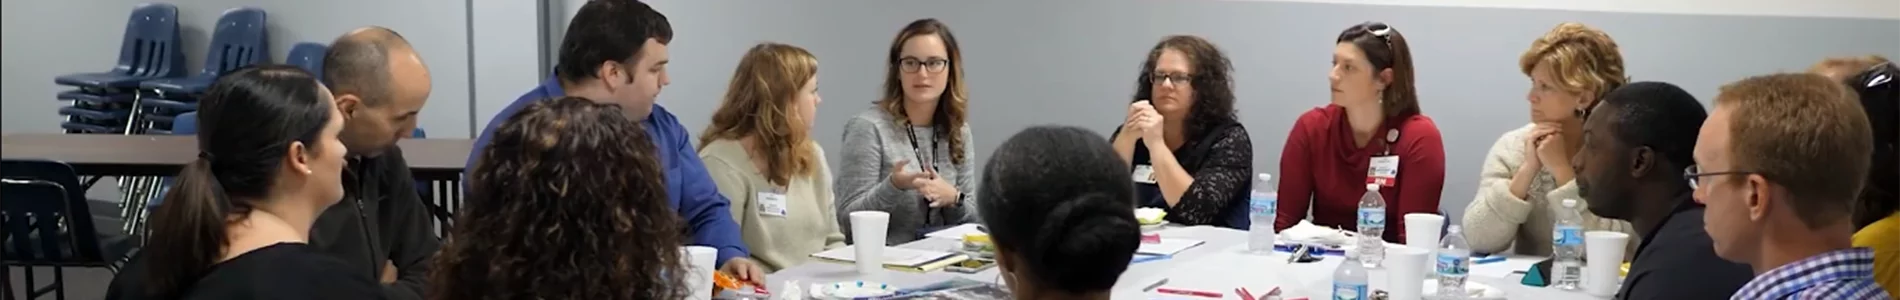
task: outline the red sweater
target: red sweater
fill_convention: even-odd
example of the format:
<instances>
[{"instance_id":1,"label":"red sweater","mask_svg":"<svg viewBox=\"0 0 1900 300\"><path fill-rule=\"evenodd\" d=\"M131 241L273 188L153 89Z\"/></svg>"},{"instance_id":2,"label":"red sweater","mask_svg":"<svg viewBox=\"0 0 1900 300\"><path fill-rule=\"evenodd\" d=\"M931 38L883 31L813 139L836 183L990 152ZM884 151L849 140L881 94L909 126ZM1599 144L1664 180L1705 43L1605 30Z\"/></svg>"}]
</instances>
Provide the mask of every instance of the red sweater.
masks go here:
<instances>
[{"instance_id":1,"label":"red sweater","mask_svg":"<svg viewBox=\"0 0 1900 300\"><path fill-rule=\"evenodd\" d=\"M1385 136L1381 134L1363 147L1357 146L1343 106L1329 105L1303 113L1289 134L1280 160L1279 205L1275 228L1282 231L1304 219L1310 206L1314 225L1349 229L1356 228L1357 204L1366 191L1367 176L1370 159L1387 150ZM1441 135L1431 119L1420 113L1390 118L1381 124L1379 133L1395 127L1400 133L1397 142L1390 145L1391 153L1399 156L1397 187L1381 187L1380 192L1387 204L1386 229L1382 238L1389 242L1404 242L1405 225L1402 216L1408 213L1438 213L1445 172L1445 155Z\"/></svg>"}]
</instances>

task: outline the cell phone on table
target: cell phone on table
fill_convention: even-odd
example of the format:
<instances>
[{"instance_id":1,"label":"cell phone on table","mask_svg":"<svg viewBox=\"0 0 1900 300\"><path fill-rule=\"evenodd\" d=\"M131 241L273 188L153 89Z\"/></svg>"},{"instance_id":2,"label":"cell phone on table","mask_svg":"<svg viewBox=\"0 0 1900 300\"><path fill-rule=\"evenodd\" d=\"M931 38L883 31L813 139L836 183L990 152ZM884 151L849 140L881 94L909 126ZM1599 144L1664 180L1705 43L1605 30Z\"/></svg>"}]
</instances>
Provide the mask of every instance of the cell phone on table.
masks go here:
<instances>
[{"instance_id":1,"label":"cell phone on table","mask_svg":"<svg viewBox=\"0 0 1900 300\"><path fill-rule=\"evenodd\" d=\"M984 271L995 266L995 262L992 260L985 260L971 259L946 267L946 270L951 272L968 274L972 274Z\"/></svg>"}]
</instances>

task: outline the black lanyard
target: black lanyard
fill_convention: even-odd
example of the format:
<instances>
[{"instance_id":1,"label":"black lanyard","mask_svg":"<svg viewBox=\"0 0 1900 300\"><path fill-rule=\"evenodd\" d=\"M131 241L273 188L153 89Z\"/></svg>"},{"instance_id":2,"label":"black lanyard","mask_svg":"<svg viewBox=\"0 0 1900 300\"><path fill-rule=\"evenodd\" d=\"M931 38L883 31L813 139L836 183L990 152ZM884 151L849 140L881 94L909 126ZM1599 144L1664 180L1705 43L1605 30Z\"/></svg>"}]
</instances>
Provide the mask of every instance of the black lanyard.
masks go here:
<instances>
[{"instance_id":1,"label":"black lanyard","mask_svg":"<svg viewBox=\"0 0 1900 300\"><path fill-rule=\"evenodd\" d=\"M921 149L914 127L906 119L903 123L907 132L910 144L913 149L913 153L918 159L919 167L922 171L926 167L933 171L937 171L934 161L937 157L938 141L941 139L934 135L932 136L929 151Z\"/></svg>"}]
</instances>

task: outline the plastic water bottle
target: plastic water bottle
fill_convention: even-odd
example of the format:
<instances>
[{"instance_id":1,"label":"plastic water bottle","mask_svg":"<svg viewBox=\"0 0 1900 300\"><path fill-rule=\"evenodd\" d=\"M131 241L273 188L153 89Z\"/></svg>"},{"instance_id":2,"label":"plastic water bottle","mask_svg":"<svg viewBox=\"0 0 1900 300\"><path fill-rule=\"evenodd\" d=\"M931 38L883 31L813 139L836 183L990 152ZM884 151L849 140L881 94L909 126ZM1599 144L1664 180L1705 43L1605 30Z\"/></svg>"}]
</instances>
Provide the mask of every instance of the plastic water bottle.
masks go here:
<instances>
[{"instance_id":1,"label":"plastic water bottle","mask_svg":"<svg viewBox=\"0 0 1900 300\"><path fill-rule=\"evenodd\" d=\"M1271 175L1267 173L1261 173L1256 176L1250 197L1250 220L1248 250L1257 253L1272 253L1277 235L1275 231L1274 224L1277 212L1277 194L1275 186L1271 183Z\"/></svg>"},{"instance_id":2,"label":"plastic water bottle","mask_svg":"<svg viewBox=\"0 0 1900 300\"><path fill-rule=\"evenodd\" d=\"M1439 299L1463 299L1462 295L1466 294L1464 286L1469 273L1471 250L1462 233L1462 228L1458 225L1451 225L1445 237L1441 240L1440 247L1434 260L1435 270L1438 285L1436 295L1440 295Z\"/></svg>"},{"instance_id":3,"label":"plastic water bottle","mask_svg":"<svg viewBox=\"0 0 1900 300\"><path fill-rule=\"evenodd\" d=\"M1336 300L1358 300L1367 299L1370 291L1368 282L1368 270L1354 257L1348 256L1346 261L1340 264L1336 269L1333 275L1333 293L1331 299Z\"/></svg>"},{"instance_id":4,"label":"plastic water bottle","mask_svg":"<svg viewBox=\"0 0 1900 300\"><path fill-rule=\"evenodd\" d=\"M1379 192L1379 184L1366 184L1367 190L1358 205L1358 219L1357 224L1359 244L1356 249L1359 255L1358 260L1368 269L1380 268L1385 251L1384 243L1382 236L1386 226L1386 204Z\"/></svg>"},{"instance_id":5,"label":"plastic water bottle","mask_svg":"<svg viewBox=\"0 0 1900 300\"><path fill-rule=\"evenodd\" d=\"M1564 199L1556 212L1556 223L1553 230L1553 252L1554 262L1552 287L1565 290L1576 290L1581 289L1582 258L1584 250L1584 242L1582 222L1576 199Z\"/></svg>"}]
</instances>

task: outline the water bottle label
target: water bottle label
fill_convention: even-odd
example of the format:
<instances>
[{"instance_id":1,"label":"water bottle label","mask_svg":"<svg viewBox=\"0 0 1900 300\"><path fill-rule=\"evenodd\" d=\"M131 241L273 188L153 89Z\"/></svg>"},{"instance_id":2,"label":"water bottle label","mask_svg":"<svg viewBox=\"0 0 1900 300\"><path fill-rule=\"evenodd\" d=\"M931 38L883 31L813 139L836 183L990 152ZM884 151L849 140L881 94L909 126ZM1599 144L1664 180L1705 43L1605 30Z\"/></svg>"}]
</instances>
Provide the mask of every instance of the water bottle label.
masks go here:
<instances>
[{"instance_id":1,"label":"water bottle label","mask_svg":"<svg viewBox=\"0 0 1900 300\"><path fill-rule=\"evenodd\" d=\"M1362 228L1383 228L1385 225L1385 209L1381 208L1361 208L1358 212L1358 226Z\"/></svg>"},{"instance_id":2,"label":"water bottle label","mask_svg":"<svg viewBox=\"0 0 1900 300\"><path fill-rule=\"evenodd\" d=\"M1558 246L1573 246L1584 244L1583 230L1581 226L1567 225L1559 225L1554 230L1553 243Z\"/></svg>"},{"instance_id":3,"label":"water bottle label","mask_svg":"<svg viewBox=\"0 0 1900 300\"><path fill-rule=\"evenodd\" d=\"M1366 299L1367 289L1367 285L1363 284L1341 283L1334 283L1333 286L1334 293L1331 299L1336 300L1357 300Z\"/></svg>"},{"instance_id":4,"label":"water bottle label","mask_svg":"<svg viewBox=\"0 0 1900 300\"><path fill-rule=\"evenodd\" d=\"M1469 273L1469 257L1452 254L1444 254L1442 253L1437 255L1435 266L1436 274L1443 276L1453 276L1462 277Z\"/></svg>"},{"instance_id":5,"label":"water bottle label","mask_svg":"<svg viewBox=\"0 0 1900 300\"><path fill-rule=\"evenodd\" d=\"M1251 208L1250 212L1255 216L1274 216L1277 212L1277 195L1270 193L1265 195L1254 195L1251 199Z\"/></svg>"}]
</instances>

